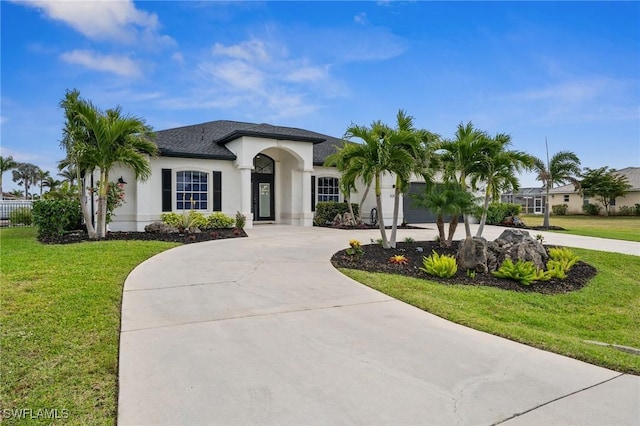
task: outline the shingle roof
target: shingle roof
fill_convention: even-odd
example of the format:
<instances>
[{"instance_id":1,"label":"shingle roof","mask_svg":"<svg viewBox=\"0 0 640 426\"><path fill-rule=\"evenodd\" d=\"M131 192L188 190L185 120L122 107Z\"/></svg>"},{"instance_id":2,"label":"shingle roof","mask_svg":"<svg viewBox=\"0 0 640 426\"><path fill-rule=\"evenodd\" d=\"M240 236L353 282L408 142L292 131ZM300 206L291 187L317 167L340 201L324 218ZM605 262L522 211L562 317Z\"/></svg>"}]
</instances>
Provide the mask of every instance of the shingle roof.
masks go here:
<instances>
[{"instance_id":1,"label":"shingle roof","mask_svg":"<svg viewBox=\"0 0 640 426\"><path fill-rule=\"evenodd\" d=\"M168 156L206 158L229 160L233 160L237 157L225 147L226 143L243 136L253 136L272 139L282 139L314 143L314 164L319 165L323 163L325 158L335 150L335 146L341 146L341 140L330 136L298 128L271 125L265 123L257 124L224 120L219 120L200 124L165 130L155 132L155 141L161 151L161 155Z\"/></svg>"}]
</instances>

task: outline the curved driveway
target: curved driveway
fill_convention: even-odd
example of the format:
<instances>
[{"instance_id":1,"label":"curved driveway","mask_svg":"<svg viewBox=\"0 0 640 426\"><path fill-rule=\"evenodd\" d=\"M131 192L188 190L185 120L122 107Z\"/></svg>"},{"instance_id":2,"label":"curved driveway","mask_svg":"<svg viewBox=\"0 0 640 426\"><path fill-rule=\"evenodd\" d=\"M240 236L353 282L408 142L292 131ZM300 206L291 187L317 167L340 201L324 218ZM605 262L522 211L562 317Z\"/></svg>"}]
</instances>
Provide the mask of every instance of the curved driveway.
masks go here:
<instances>
[{"instance_id":1,"label":"curved driveway","mask_svg":"<svg viewBox=\"0 0 640 426\"><path fill-rule=\"evenodd\" d=\"M348 231L263 224L247 231L251 237L181 246L158 255L138 266L128 277L124 288L120 350L118 423L122 425L159 424L331 425L336 424L433 424L442 425L533 424L640 425L640 377L625 375L457 325L391 298L347 278L333 268L328 258L354 238L366 243L379 235L374 231ZM640 244L545 233L546 242L640 254ZM431 229L399 231L399 241L409 236L417 240L433 239L436 233L432 224ZM484 235L493 239L504 229L489 227Z\"/></svg>"}]
</instances>

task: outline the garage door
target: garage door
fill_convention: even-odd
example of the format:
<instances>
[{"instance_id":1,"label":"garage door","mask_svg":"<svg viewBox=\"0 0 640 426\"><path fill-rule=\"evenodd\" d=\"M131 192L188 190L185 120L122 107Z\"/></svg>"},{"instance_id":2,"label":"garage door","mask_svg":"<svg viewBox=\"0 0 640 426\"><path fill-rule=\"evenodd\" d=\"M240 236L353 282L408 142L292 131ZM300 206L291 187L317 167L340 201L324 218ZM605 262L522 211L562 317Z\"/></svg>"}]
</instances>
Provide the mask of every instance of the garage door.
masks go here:
<instances>
[{"instance_id":1,"label":"garage door","mask_svg":"<svg viewBox=\"0 0 640 426\"><path fill-rule=\"evenodd\" d=\"M426 208L417 206L411 194L421 194L425 193L426 183L411 183L409 191L403 195L403 203L404 221L410 224L423 223L432 223L436 221L436 215Z\"/></svg>"}]
</instances>

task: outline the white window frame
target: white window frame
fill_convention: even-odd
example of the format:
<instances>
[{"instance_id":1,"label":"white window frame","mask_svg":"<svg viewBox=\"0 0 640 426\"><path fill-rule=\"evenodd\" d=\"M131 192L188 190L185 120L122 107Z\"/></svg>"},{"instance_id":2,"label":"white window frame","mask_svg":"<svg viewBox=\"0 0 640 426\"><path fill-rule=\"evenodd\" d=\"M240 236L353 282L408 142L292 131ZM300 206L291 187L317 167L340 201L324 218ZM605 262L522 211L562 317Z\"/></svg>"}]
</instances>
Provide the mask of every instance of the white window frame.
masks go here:
<instances>
[{"instance_id":1,"label":"white window frame","mask_svg":"<svg viewBox=\"0 0 640 426\"><path fill-rule=\"evenodd\" d=\"M208 212L212 207L213 200L212 197L212 190L211 173L207 171L195 168L175 170L175 182L173 190L173 196L177 212L178 211L191 210L195 210ZM192 189L188 191L183 185L202 185L202 182L194 183L193 178L194 172L206 178L206 189L201 191L200 186L197 191ZM189 199L185 198L185 194L198 195L198 199L203 195L205 195L206 200L194 200L195 206L191 206L190 197ZM186 173L190 173L191 183L181 182L179 176L186 174ZM179 194L183 194L183 199L180 200ZM203 208L202 204L205 204Z\"/></svg>"},{"instance_id":2,"label":"white window frame","mask_svg":"<svg viewBox=\"0 0 640 426\"><path fill-rule=\"evenodd\" d=\"M321 176L316 178L316 198L317 202L341 202L341 196L339 186L339 178L334 176ZM334 180L335 185L328 185L326 180Z\"/></svg>"}]
</instances>

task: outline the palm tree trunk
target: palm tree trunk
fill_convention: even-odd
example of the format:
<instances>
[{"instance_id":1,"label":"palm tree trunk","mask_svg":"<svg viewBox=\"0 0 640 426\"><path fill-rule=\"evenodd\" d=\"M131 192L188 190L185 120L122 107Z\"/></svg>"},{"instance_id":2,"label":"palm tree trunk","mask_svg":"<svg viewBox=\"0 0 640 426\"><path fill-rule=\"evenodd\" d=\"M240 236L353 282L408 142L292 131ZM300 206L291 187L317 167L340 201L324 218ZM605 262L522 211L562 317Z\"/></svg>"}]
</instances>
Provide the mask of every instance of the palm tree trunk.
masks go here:
<instances>
[{"instance_id":1,"label":"palm tree trunk","mask_svg":"<svg viewBox=\"0 0 640 426\"><path fill-rule=\"evenodd\" d=\"M351 221L352 221L351 225L355 225L356 223L352 205L350 201L350 197L348 196L347 195L346 199L348 207L349 212L351 216Z\"/></svg>"},{"instance_id":2,"label":"palm tree trunk","mask_svg":"<svg viewBox=\"0 0 640 426\"><path fill-rule=\"evenodd\" d=\"M483 232L483 230L485 225L488 212L489 200L489 193L488 184L487 186L487 190L486 190L484 202L482 214L478 229L476 235L477 237L481 237Z\"/></svg>"},{"instance_id":3,"label":"palm tree trunk","mask_svg":"<svg viewBox=\"0 0 640 426\"><path fill-rule=\"evenodd\" d=\"M387 239L385 226L384 223L384 219L382 210L381 193L381 178L378 172L375 177L375 184L376 204L378 212L378 219L379 227L381 235L382 242L382 246L385 250L391 248Z\"/></svg>"},{"instance_id":4,"label":"palm tree trunk","mask_svg":"<svg viewBox=\"0 0 640 426\"><path fill-rule=\"evenodd\" d=\"M359 208L359 214L357 220L358 224L362 222L362 208L363 204L365 201L369 191L371 187L371 183L370 181L367 185L360 201Z\"/></svg>"},{"instance_id":5,"label":"palm tree trunk","mask_svg":"<svg viewBox=\"0 0 640 426\"><path fill-rule=\"evenodd\" d=\"M81 177L81 172L79 166L77 169L78 191L78 196L83 216L87 230L88 235L90 239L96 239L96 232L92 222L92 218L87 206L86 201L85 185Z\"/></svg>"},{"instance_id":6,"label":"palm tree trunk","mask_svg":"<svg viewBox=\"0 0 640 426\"><path fill-rule=\"evenodd\" d=\"M100 239L106 237L106 210L107 204L108 182L108 173L101 169L100 173L99 186L98 206L97 225L97 238Z\"/></svg>"},{"instance_id":7,"label":"palm tree trunk","mask_svg":"<svg viewBox=\"0 0 640 426\"><path fill-rule=\"evenodd\" d=\"M546 186L545 208L544 216L543 227L548 228L549 228L550 224L549 218L550 214L549 209L549 195L550 189L549 187L550 183L548 180Z\"/></svg>"},{"instance_id":8,"label":"palm tree trunk","mask_svg":"<svg viewBox=\"0 0 640 426\"><path fill-rule=\"evenodd\" d=\"M441 213L438 213L436 222L439 235L439 242L441 247L446 247L447 242L445 238L444 223L443 217Z\"/></svg>"},{"instance_id":9,"label":"palm tree trunk","mask_svg":"<svg viewBox=\"0 0 640 426\"><path fill-rule=\"evenodd\" d=\"M447 247L451 246L454 235L457 228L458 222L458 215L454 214L450 222L447 240Z\"/></svg>"},{"instance_id":10,"label":"palm tree trunk","mask_svg":"<svg viewBox=\"0 0 640 426\"><path fill-rule=\"evenodd\" d=\"M398 176L396 180L394 199L393 221L390 239L390 244L391 248L396 248L396 242L397 226L399 209L400 187L400 180Z\"/></svg>"},{"instance_id":11,"label":"palm tree trunk","mask_svg":"<svg viewBox=\"0 0 640 426\"><path fill-rule=\"evenodd\" d=\"M465 227L465 233L467 238L472 236L471 235L470 224L469 225L468 217L466 213L463 213L463 219ZM461 172L460 182L461 188L465 191L467 191L466 178L465 174ZM455 226L457 227L457 216Z\"/></svg>"}]
</instances>

